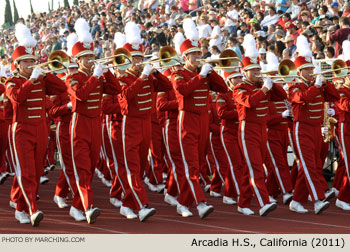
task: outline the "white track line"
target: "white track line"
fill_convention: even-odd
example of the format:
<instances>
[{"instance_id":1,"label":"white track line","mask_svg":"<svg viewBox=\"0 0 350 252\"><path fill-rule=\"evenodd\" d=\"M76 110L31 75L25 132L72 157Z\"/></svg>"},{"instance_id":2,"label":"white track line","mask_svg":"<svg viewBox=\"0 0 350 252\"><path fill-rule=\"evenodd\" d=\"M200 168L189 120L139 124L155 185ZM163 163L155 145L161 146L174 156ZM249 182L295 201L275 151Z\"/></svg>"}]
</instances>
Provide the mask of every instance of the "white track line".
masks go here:
<instances>
[{"instance_id":1,"label":"white track line","mask_svg":"<svg viewBox=\"0 0 350 252\"><path fill-rule=\"evenodd\" d=\"M266 219L270 219L283 221L294 222L308 224L324 226L340 228L350 229L350 226L345 226L330 224L320 223L316 222L306 221L294 220L281 218L271 217L265 217ZM215 211L217 212L225 214L236 215L242 215L240 214L231 212L219 211ZM259 216L252 216L250 217L257 218L262 218Z\"/></svg>"}]
</instances>

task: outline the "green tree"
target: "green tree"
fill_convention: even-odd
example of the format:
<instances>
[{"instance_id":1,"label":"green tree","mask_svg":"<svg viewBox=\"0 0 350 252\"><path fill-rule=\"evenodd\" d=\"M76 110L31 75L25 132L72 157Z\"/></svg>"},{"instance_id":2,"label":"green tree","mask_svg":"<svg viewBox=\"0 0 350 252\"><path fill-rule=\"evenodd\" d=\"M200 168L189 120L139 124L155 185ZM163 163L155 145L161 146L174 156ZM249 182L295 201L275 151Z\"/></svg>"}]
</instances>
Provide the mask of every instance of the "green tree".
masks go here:
<instances>
[{"instance_id":1,"label":"green tree","mask_svg":"<svg viewBox=\"0 0 350 252\"><path fill-rule=\"evenodd\" d=\"M31 14L35 13L34 12L32 4L32 1L30 0L30 6Z\"/></svg>"},{"instance_id":2,"label":"green tree","mask_svg":"<svg viewBox=\"0 0 350 252\"><path fill-rule=\"evenodd\" d=\"M11 25L13 24L12 15L11 7L10 2L9 0L6 0L5 7L5 18L4 20L5 24Z\"/></svg>"},{"instance_id":3,"label":"green tree","mask_svg":"<svg viewBox=\"0 0 350 252\"><path fill-rule=\"evenodd\" d=\"M79 1L78 0L74 0L73 4L77 6L79 5Z\"/></svg>"},{"instance_id":4,"label":"green tree","mask_svg":"<svg viewBox=\"0 0 350 252\"><path fill-rule=\"evenodd\" d=\"M13 0L14 15L13 19L13 23L16 24L19 17L17 7L16 8L15 0Z\"/></svg>"},{"instance_id":5,"label":"green tree","mask_svg":"<svg viewBox=\"0 0 350 252\"><path fill-rule=\"evenodd\" d=\"M70 8L68 0L64 0L64 8Z\"/></svg>"}]
</instances>

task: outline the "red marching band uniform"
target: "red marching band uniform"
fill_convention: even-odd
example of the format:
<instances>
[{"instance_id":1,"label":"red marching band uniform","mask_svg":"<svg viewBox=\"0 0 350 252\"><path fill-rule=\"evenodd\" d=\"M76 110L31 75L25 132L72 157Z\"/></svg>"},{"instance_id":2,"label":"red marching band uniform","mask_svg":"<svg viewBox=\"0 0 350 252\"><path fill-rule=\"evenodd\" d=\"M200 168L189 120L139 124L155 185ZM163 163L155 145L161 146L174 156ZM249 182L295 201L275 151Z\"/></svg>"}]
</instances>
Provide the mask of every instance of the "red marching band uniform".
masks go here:
<instances>
[{"instance_id":1,"label":"red marching band uniform","mask_svg":"<svg viewBox=\"0 0 350 252\"><path fill-rule=\"evenodd\" d=\"M124 215L128 218L135 218L135 215L130 213L130 209L135 209L139 211L139 217L142 222L155 213L153 208L147 210L148 201L145 189L142 182L142 177L148 163L147 158L149 151L152 131L151 130L151 116L155 111L155 92L171 90L171 86L169 80L164 75L157 71L154 73L149 74L148 78L143 80L133 72L128 69L125 74L119 78L122 89L119 101L121 108L121 114L123 115L122 128L122 136L125 168L128 183L124 197L121 213L128 208L129 213ZM123 46L130 52L133 57L138 56L143 56L143 46L140 44L133 44L127 43Z\"/></svg>"},{"instance_id":2,"label":"red marching band uniform","mask_svg":"<svg viewBox=\"0 0 350 252\"><path fill-rule=\"evenodd\" d=\"M317 87L314 81L310 83L296 83L289 86L289 95L293 110L294 125L293 130L298 158L300 159L301 165L294 190L293 200L290 205L290 209L297 212L307 212L299 203L306 202L310 193L312 200L315 204L315 214L319 213L329 206L328 201L321 201L326 198L320 177L320 171L322 171L323 161L320 154L323 141L321 133L321 124L323 123L324 109L324 102L335 102L340 98L335 86L328 82L325 85ZM305 68L314 68L310 57L298 56L294 61L299 72Z\"/></svg>"},{"instance_id":3,"label":"red marching band uniform","mask_svg":"<svg viewBox=\"0 0 350 252\"><path fill-rule=\"evenodd\" d=\"M40 177L43 171L43 163L46 150L48 136L47 132L45 102L46 95L53 95L63 93L66 89L64 83L54 75L47 73L45 77L41 77L34 81L33 83L19 73L18 77L12 77L7 79L6 84L6 94L12 104L13 109L12 134L12 139L15 163L16 163L16 175L19 186L21 190L17 199L16 214L25 212L29 213L31 221L34 226L38 225L43 217L43 213L37 209L36 199ZM34 49L22 46L18 46L15 50L12 56L13 60L18 63L22 60L30 59L34 60Z\"/></svg>"},{"instance_id":4,"label":"red marching band uniform","mask_svg":"<svg viewBox=\"0 0 350 252\"><path fill-rule=\"evenodd\" d=\"M204 194L200 186L199 182L200 164L201 160L205 160L205 148L209 135L209 117L208 113L209 103L209 90L220 92L226 92L227 88L223 79L214 71L213 71L204 78L197 72L189 70L185 65L184 70L177 70L172 73L171 80L177 98L179 111L178 120L178 134L181 153L184 170L184 177L180 186L180 194L178 200L179 204L177 208L178 213L185 217L193 215L187 211L193 202L196 204L201 218L205 218L209 213L213 211L213 207L204 204L205 200ZM198 42L187 39L181 44L180 49L183 56L190 53L200 51Z\"/></svg>"},{"instance_id":5,"label":"red marching band uniform","mask_svg":"<svg viewBox=\"0 0 350 252\"><path fill-rule=\"evenodd\" d=\"M241 150L245 158L250 179L251 188L260 208L260 215L265 215L276 207L273 203L270 203L268 192L265 185L265 177L263 165L267 152L266 148L267 134L267 122L269 113L268 102L271 101L280 101L286 98L286 94L282 87L276 85L272 85L272 89L265 94L261 89L262 83L253 84L249 80L245 80L241 84L234 87L233 94L236 104L240 123L239 126L239 142ZM242 58L243 71L258 68L260 69L257 59L253 59L249 57ZM239 201L244 200L241 195Z\"/></svg>"}]
</instances>

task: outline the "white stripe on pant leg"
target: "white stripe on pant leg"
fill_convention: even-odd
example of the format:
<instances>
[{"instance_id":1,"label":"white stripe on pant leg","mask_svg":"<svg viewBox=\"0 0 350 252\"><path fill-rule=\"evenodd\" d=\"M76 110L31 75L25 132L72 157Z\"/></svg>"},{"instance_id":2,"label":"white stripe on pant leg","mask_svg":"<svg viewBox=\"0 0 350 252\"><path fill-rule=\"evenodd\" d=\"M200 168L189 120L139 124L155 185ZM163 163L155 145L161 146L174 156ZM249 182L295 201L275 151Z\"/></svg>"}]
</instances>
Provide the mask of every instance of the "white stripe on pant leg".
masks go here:
<instances>
[{"instance_id":1,"label":"white stripe on pant leg","mask_svg":"<svg viewBox=\"0 0 350 252\"><path fill-rule=\"evenodd\" d=\"M16 149L15 134L17 126L17 122L15 122L14 124L13 122L12 137L13 145L13 149L16 161L16 163L15 167L18 184L23 194L25 200L28 206L30 216L32 213L33 215L31 203L25 191L22 183L21 170L21 166L19 161L18 154Z\"/></svg>"},{"instance_id":2,"label":"white stripe on pant leg","mask_svg":"<svg viewBox=\"0 0 350 252\"><path fill-rule=\"evenodd\" d=\"M296 151L294 147L293 142L292 136L290 130L288 130L288 135L291 148L292 148L294 159L296 161L298 172L300 169L300 162L296 154Z\"/></svg>"},{"instance_id":3,"label":"white stripe on pant leg","mask_svg":"<svg viewBox=\"0 0 350 252\"><path fill-rule=\"evenodd\" d=\"M217 160L214 150L212 142L212 132L210 132L209 137L210 146L212 151L212 155L213 155L217 170L218 173L220 178L222 181L223 183L224 181L224 180L220 172L220 166L218 161Z\"/></svg>"},{"instance_id":4,"label":"white stripe on pant leg","mask_svg":"<svg viewBox=\"0 0 350 252\"><path fill-rule=\"evenodd\" d=\"M59 121L57 125L56 132L56 142L58 153L59 158L63 173L65 177L67 183L72 193L74 198L74 192L72 187L68 176L66 172L66 167L63 158L61 146L60 141L60 137L61 121Z\"/></svg>"},{"instance_id":5,"label":"white stripe on pant leg","mask_svg":"<svg viewBox=\"0 0 350 252\"><path fill-rule=\"evenodd\" d=\"M224 150L229 162L231 176L234 182L235 187L238 195L240 195L240 192L238 183L236 179L236 177L234 173L234 169L231 158L226 147L225 141L224 139L223 132L225 127L223 125L220 134L221 139Z\"/></svg>"},{"instance_id":6,"label":"white stripe on pant leg","mask_svg":"<svg viewBox=\"0 0 350 252\"><path fill-rule=\"evenodd\" d=\"M13 149L11 141L12 137L11 139L11 130L12 124L10 124L8 128L8 140L10 152L10 154L12 162L12 166L14 167L12 167L15 171L16 167L16 164L14 156Z\"/></svg>"},{"instance_id":7,"label":"white stripe on pant leg","mask_svg":"<svg viewBox=\"0 0 350 252\"><path fill-rule=\"evenodd\" d=\"M267 148L271 158L277 178L281 187L282 192L283 194L286 193L284 185L280 175L279 169L278 168L274 157L272 152L270 148L269 141L267 141Z\"/></svg>"},{"instance_id":8,"label":"white stripe on pant leg","mask_svg":"<svg viewBox=\"0 0 350 252\"><path fill-rule=\"evenodd\" d=\"M106 151L106 148L104 136L104 128L105 126L108 133L108 124L107 124L109 117L107 114L105 117L105 121L104 125L102 122L102 144L103 150L105 157L106 165L108 170L110 174L110 177L113 178L112 172L111 172L109 159Z\"/></svg>"},{"instance_id":9,"label":"white stripe on pant leg","mask_svg":"<svg viewBox=\"0 0 350 252\"><path fill-rule=\"evenodd\" d=\"M73 169L75 177L77 188L85 211L87 211L88 207L88 206L85 205L84 196L81 190L79 181L79 177L76 166L75 162L74 153L74 140L73 142L74 135L74 131L76 122L77 112L74 112L72 117L71 130L70 134L71 138L71 149L72 159Z\"/></svg>"},{"instance_id":10,"label":"white stripe on pant leg","mask_svg":"<svg viewBox=\"0 0 350 252\"><path fill-rule=\"evenodd\" d=\"M342 146L343 153L344 159L345 164L347 173L348 179L350 182L349 168L348 164L348 160L346 148L344 135L344 123L341 123L341 137L343 145L339 145Z\"/></svg>"},{"instance_id":11,"label":"white stripe on pant leg","mask_svg":"<svg viewBox=\"0 0 350 252\"><path fill-rule=\"evenodd\" d=\"M190 186L196 205L198 205L199 202L198 202L194 188L192 181L190 180L189 173L189 169L188 164L186 160L185 155L182 144L181 133L182 123L184 110L180 110L179 113L179 123L178 128L179 126L178 133L179 141L181 152L182 157L184 165L185 171L185 176Z\"/></svg>"},{"instance_id":12,"label":"white stripe on pant leg","mask_svg":"<svg viewBox=\"0 0 350 252\"><path fill-rule=\"evenodd\" d=\"M139 205L140 209L144 208L143 207L142 203L137 194L134 190L131 177L131 173L128 167L128 166L125 149L126 144L125 141L125 130L126 120L127 116L125 115L124 114L123 118L122 135L123 149L125 164L125 166L127 174L127 179L132 192L133 193L136 200ZM139 176L139 174L135 174L135 176Z\"/></svg>"},{"instance_id":13,"label":"white stripe on pant leg","mask_svg":"<svg viewBox=\"0 0 350 252\"><path fill-rule=\"evenodd\" d=\"M177 186L178 192L180 195L180 188L179 183L177 177L176 171L176 167L174 162L171 156L170 148L169 147L169 138L168 129L170 121L170 119L167 119L166 122L165 130L165 134L164 138L166 150L168 155L168 157L170 161L173 173L174 178Z\"/></svg>"},{"instance_id":14,"label":"white stripe on pant leg","mask_svg":"<svg viewBox=\"0 0 350 252\"><path fill-rule=\"evenodd\" d=\"M210 174L213 174L211 167L211 164L210 163L208 154L207 153L206 158L207 163L209 170Z\"/></svg>"},{"instance_id":15,"label":"white stripe on pant leg","mask_svg":"<svg viewBox=\"0 0 350 252\"><path fill-rule=\"evenodd\" d=\"M155 181L158 186L158 181L155 173L154 166L154 162L152 154L151 148L149 148L149 152L148 156L149 154L149 159L151 170L155 180Z\"/></svg>"},{"instance_id":16,"label":"white stripe on pant leg","mask_svg":"<svg viewBox=\"0 0 350 252\"><path fill-rule=\"evenodd\" d=\"M312 193L314 197L315 201L319 199L318 198L315 187L311 178L309 174L308 169L304 160L303 155L301 151L301 150L299 142L299 138L298 133L299 135L299 122L296 122L295 134L296 138L296 143L300 158L304 171L305 177L306 175L306 180L307 180L311 188Z\"/></svg>"},{"instance_id":17,"label":"white stripe on pant leg","mask_svg":"<svg viewBox=\"0 0 350 252\"><path fill-rule=\"evenodd\" d=\"M124 193L126 192L118 171L119 168L116 155L115 152L111 135L112 135L111 131L112 127L112 121L110 121L110 126L108 131L108 136L111 147L112 154L114 163L114 166L117 178L118 179Z\"/></svg>"},{"instance_id":18,"label":"white stripe on pant leg","mask_svg":"<svg viewBox=\"0 0 350 252\"><path fill-rule=\"evenodd\" d=\"M257 198L257 199L260 206L261 207L265 206L261 196L259 191L255 183L254 172L253 167L252 167L248 153L248 152L245 141L245 121L242 121L241 124L241 137L244 154L247 164L249 171L251 183Z\"/></svg>"}]
</instances>

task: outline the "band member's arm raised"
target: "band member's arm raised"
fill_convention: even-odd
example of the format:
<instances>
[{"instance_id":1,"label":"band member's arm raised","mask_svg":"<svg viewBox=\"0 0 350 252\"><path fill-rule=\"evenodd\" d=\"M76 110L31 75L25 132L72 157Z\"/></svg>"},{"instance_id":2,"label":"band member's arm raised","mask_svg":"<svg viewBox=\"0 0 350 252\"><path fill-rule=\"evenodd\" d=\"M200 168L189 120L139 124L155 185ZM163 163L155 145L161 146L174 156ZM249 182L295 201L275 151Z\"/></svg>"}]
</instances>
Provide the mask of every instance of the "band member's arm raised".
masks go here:
<instances>
[{"instance_id":1,"label":"band member's arm raised","mask_svg":"<svg viewBox=\"0 0 350 252\"><path fill-rule=\"evenodd\" d=\"M66 91L67 89L66 85L65 84L61 79L54 75L50 73L47 73L43 80L45 84L46 90L46 94L49 95L55 95L60 94Z\"/></svg>"},{"instance_id":2,"label":"band member's arm raised","mask_svg":"<svg viewBox=\"0 0 350 252\"><path fill-rule=\"evenodd\" d=\"M324 88L324 93L325 101L330 102L335 102L339 100L340 98L339 92L337 90L333 84L328 81L325 87Z\"/></svg>"},{"instance_id":3,"label":"band member's arm raised","mask_svg":"<svg viewBox=\"0 0 350 252\"><path fill-rule=\"evenodd\" d=\"M181 95L186 96L190 95L195 89L197 89L200 84L200 83L203 78L199 75L197 75L192 79L188 81L187 81L184 79L182 71L174 71L171 76L171 82L175 90L181 94Z\"/></svg>"},{"instance_id":4,"label":"band member's arm raised","mask_svg":"<svg viewBox=\"0 0 350 252\"><path fill-rule=\"evenodd\" d=\"M177 110L178 108L178 103L176 99L174 100L170 100L169 102L168 96L169 98L168 92L159 92L157 96L157 105L156 103L157 109L158 111L162 111Z\"/></svg>"},{"instance_id":5,"label":"band member's arm raised","mask_svg":"<svg viewBox=\"0 0 350 252\"><path fill-rule=\"evenodd\" d=\"M105 114L114 114L119 113L121 112L121 108L119 102L115 102L112 95L104 95L102 102L102 112Z\"/></svg>"},{"instance_id":6,"label":"band member's arm raised","mask_svg":"<svg viewBox=\"0 0 350 252\"><path fill-rule=\"evenodd\" d=\"M35 87L35 85L31 83L32 82L28 80L21 85L19 84L17 84L10 79L8 80L7 80L5 85L6 87L6 96L13 102L20 104L24 102L30 94L31 90Z\"/></svg>"},{"instance_id":7,"label":"band member's arm raised","mask_svg":"<svg viewBox=\"0 0 350 252\"><path fill-rule=\"evenodd\" d=\"M121 93L121 97L129 101L135 98L136 95L140 92L144 85L148 85L146 84L150 82L147 80L145 80L145 81L140 78L137 78L134 82L129 85L128 85L125 83L123 83L123 80L120 80L121 85L122 89Z\"/></svg>"},{"instance_id":8,"label":"band member's arm raised","mask_svg":"<svg viewBox=\"0 0 350 252\"><path fill-rule=\"evenodd\" d=\"M233 91L233 96L236 102L244 106L249 108L254 107L261 101L265 99L266 99L266 95L261 89L254 93L252 93L241 85L238 85L237 87L236 85Z\"/></svg>"},{"instance_id":9,"label":"band member's arm raised","mask_svg":"<svg viewBox=\"0 0 350 252\"><path fill-rule=\"evenodd\" d=\"M289 93L290 101L296 103L302 103L307 102L313 100L316 96L320 94L320 90L316 86L312 86L307 89L308 90L302 91L300 85L305 85L303 84L298 84L296 85L292 85L289 89Z\"/></svg>"},{"instance_id":10,"label":"band member's arm raised","mask_svg":"<svg viewBox=\"0 0 350 252\"><path fill-rule=\"evenodd\" d=\"M69 75L66 79L67 90L69 94L70 95L78 100L83 101L87 100L89 95L99 84L99 82L97 78L93 76L91 76L88 80L84 86L82 82L81 84L78 79L73 75Z\"/></svg>"},{"instance_id":11,"label":"band member's arm raised","mask_svg":"<svg viewBox=\"0 0 350 252\"><path fill-rule=\"evenodd\" d=\"M216 105L218 115L220 119L238 120L238 115L237 111L231 110L229 108L226 98L227 98L225 94L220 94L222 93L218 94Z\"/></svg>"},{"instance_id":12,"label":"band member's arm raised","mask_svg":"<svg viewBox=\"0 0 350 252\"><path fill-rule=\"evenodd\" d=\"M210 79L210 90L212 90L216 92L219 92L224 93L228 91L227 85L226 84L222 77L219 75L214 71L212 71L210 75L206 76Z\"/></svg>"},{"instance_id":13,"label":"band member's arm raised","mask_svg":"<svg viewBox=\"0 0 350 252\"><path fill-rule=\"evenodd\" d=\"M155 91L157 92L162 91L167 91L172 89L172 85L168 78L161 73L157 71L151 76L153 76L157 79L153 80L153 82L155 87Z\"/></svg>"},{"instance_id":14,"label":"band member's arm raised","mask_svg":"<svg viewBox=\"0 0 350 252\"><path fill-rule=\"evenodd\" d=\"M103 75L106 80L106 81L103 86L103 93L108 94L112 94L110 95L117 94L121 93L121 87L118 79L112 74L110 70L107 71L107 72L103 74Z\"/></svg>"}]
</instances>

